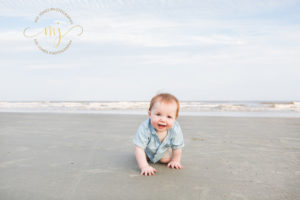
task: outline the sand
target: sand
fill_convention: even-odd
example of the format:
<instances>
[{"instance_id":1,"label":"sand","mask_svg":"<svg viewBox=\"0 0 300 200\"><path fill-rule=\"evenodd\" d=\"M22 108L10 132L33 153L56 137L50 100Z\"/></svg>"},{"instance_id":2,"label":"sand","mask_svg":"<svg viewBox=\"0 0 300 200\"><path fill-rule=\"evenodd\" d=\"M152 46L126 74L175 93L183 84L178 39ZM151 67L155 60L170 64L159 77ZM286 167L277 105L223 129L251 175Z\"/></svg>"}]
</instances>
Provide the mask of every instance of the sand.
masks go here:
<instances>
[{"instance_id":1,"label":"sand","mask_svg":"<svg viewBox=\"0 0 300 200\"><path fill-rule=\"evenodd\" d=\"M0 113L0 200L27 200L68 199L72 200L93 199L178 199L243 200L247 199L252 200L296 200L300 198L300 118L266 118L212 117L180 117L178 121L181 125L184 134L185 144L183 152L182 162L184 169L180 170L170 169L162 164L152 164L158 171L157 175L149 177L140 176L134 156L134 147L132 140L140 123L144 120L146 116L121 115L81 114L66 114Z\"/></svg>"}]
</instances>

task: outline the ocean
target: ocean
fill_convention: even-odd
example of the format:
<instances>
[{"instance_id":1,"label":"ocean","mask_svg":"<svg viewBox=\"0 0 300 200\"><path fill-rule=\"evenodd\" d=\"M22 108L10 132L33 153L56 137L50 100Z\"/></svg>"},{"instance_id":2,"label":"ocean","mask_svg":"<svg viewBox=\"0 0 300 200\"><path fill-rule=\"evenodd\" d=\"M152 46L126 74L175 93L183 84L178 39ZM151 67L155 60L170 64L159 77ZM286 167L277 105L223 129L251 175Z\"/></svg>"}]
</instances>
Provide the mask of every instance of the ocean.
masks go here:
<instances>
[{"instance_id":1,"label":"ocean","mask_svg":"<svg viewBox=\"0 0 300 200\"><path fill-rule=\"evenodd\" d=\"M223 101L180 101L180 115L211 116L236 116L240 117L244 116L249 117L300 117L300 101ZM0 101L0 112L35 112L58 113L92 113L115 114L133 114L146 115L149 105L149 101Z\"/></svg>"}]
</instances>

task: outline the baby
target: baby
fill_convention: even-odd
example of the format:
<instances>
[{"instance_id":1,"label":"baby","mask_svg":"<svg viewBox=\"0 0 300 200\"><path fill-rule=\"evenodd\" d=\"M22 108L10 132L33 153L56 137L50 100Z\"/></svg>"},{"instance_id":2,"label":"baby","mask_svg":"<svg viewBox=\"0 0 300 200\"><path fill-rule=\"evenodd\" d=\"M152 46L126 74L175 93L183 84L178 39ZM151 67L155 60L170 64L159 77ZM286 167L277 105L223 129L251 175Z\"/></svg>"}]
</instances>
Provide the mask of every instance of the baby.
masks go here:
<instances>
[{"instance_id":1,"label":"baby","mask_svg":"<svg viewBox=\"0 0 300 200\"><path fill-rule=\"evenodd\" d=\"M179 108L179 102L176 97L170 94L166 93L161 93L152 98L148 112L149 118L142 123L139 128L133 141L135 145L135 154L138 165L141 171L141 175L150 176L155 174L157 170L149 165L147 159L154 163L160 161L160 163L168 163L168 167L179 169L183 168L180 162L181 158L182 150L183 145L184 147L183 135L179 124L176 120L178 116Z\"/></svg>"}]
</instances>

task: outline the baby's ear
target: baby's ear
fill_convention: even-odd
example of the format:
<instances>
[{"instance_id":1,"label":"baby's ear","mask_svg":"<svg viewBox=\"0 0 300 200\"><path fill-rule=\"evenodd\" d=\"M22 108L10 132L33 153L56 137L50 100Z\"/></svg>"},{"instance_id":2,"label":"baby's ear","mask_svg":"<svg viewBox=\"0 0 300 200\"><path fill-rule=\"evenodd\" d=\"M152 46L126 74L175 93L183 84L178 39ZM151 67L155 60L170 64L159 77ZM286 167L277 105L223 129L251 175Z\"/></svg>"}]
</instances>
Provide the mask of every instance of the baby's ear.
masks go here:
<instances>
[{"instance_id":1,"label":"baby's ear","mask_svg":"<svg viewBox=\"0 0 300 200\"><path fill-rule=\"evenodd\" d=\"M151 112L149 110L148 112L148 116L150 117L151 116Z\"/></svg>"}]
</instances>

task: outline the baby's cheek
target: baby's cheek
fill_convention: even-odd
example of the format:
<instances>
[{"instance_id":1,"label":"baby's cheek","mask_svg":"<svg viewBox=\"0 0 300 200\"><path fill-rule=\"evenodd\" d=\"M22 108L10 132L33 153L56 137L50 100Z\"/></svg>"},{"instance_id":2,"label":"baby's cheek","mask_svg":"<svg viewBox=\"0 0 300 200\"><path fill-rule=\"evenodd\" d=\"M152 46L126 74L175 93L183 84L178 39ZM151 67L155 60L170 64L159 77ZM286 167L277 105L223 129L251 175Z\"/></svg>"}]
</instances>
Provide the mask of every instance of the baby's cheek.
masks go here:
<instances>
[{"instance_id":1,"label":"baby's cheek","mask_svg":"<svg viewBox=\"0 0 300 200\"><path fill-rule=\"evenodd\" d=\"M151 122L152 126L156 126L157 124L157 120L155 119L151 119Z\"/></svg>"},{"instance_id":2,"label":"baby's cheek","mask_svg":"<svg viewBox=\"0 0 300 200\"><path fill-rule=\"evenodd\" d=\"M157 118L153 118L152 121L152 125L156 125L158 122Z\"/></svg>"}]
</instances>

